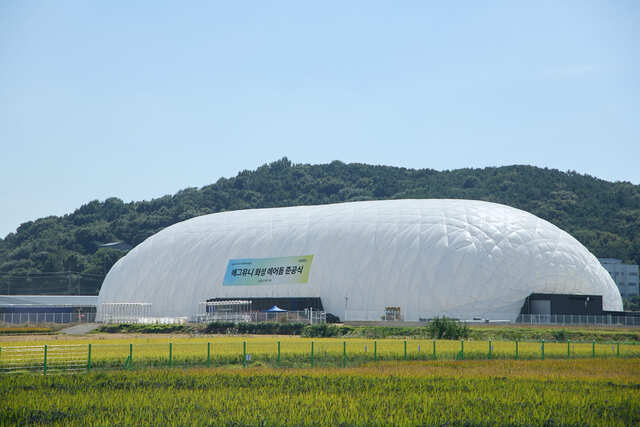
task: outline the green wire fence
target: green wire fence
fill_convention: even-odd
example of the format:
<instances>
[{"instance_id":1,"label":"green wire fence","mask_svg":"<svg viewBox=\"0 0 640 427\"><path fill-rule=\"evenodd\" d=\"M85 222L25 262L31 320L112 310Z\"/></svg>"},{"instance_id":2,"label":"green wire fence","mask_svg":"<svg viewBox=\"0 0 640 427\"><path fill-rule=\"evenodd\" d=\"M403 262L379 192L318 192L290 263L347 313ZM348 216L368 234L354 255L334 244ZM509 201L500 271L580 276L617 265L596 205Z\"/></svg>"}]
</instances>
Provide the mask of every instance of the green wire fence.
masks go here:
<instances>
[{"instance_id":1,"label":"green wire fence","mask_svg":"<svg viewBox=\"0 0 640 427\"><path fill-rule=\"evenodd\" d=\"M0 373L35 372L45 374L57 372L88 371L95 369L126 369L156 367L212 367L232 365L251 366L310 367L346 367L386 361L445 360L494 360L498 359L533 360L587 358L631 358L640 357L640 343L629 342L563 341L523 341L464 341L415 339L407 340L388 339L374 340L305 339L281 341L273 340L188 342L108 344L97 343L64 345L16 346L0 346Z\"/></svg>"}]
</instances>

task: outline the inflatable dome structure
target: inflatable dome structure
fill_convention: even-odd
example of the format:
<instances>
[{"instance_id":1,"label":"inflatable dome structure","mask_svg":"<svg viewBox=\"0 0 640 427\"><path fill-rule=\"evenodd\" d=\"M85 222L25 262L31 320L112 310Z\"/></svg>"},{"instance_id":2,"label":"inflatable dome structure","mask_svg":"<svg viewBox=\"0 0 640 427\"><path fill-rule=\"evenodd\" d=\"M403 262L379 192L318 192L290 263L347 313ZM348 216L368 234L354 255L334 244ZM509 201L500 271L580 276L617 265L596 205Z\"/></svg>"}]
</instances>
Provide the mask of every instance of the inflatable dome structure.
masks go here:
<instances>
[{"instance_id":1,"label":"inflatable dome structure","mask_svg":"<svg viewBox=\"0 0 640 427\"><path fill-rule=\"evenodd\" d=\"M325 311L347 320L380 320L387 307L399 307L404 320L417 320L444 315L464 319L473 318L515 320L528 296L533 293L552 294L601 295L604 310L622 311L621 297L612 279L594 256L572 236L550 223L522 210L484 201L436 199L353 202L327 205L245 210L217 213L193 218L166 228L142 242L114 265L104 280L97 303L151 302L151 316L196 316L200 302L215 298L320 298Z\"/></svg>"}]
</instances>

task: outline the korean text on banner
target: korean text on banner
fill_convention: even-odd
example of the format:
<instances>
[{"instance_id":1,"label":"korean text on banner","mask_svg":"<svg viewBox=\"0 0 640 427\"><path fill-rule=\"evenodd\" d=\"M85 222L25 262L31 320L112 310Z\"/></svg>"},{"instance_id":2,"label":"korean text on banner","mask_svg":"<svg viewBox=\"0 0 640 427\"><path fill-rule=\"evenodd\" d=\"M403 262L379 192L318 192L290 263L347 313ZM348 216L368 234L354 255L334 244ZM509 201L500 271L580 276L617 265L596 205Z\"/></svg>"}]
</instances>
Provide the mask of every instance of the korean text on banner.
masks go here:
<instances>
[{"instance_id":1,"label":"korean text on banner","mask_svg":"<svg viewBox=\"0 0 640 427\"><path fill-rule=\"evenodd\" d=\"M228 263L223 283L224 286L255 285L307 283L310 270L313 258L313 255L305 255L303 256L296 256L272 258L262 258L230 259Z\"/></svg>"}]
</instances>

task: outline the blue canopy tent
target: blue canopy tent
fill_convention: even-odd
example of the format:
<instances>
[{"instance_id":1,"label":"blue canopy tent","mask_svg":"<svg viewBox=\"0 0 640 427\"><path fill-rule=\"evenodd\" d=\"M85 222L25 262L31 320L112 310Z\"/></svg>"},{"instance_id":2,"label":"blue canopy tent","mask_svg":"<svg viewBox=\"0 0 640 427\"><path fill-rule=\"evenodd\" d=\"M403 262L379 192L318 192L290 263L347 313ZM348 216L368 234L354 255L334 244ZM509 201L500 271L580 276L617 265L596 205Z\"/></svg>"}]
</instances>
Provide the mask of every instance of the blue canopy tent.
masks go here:
<instances>
[{"instance_id":1,"label":"blue canopy tent","mask_svg":"<svg viewBox=\"0 0 640 427\"><path fill-rule=\"evenodd\" d=\"M280 308L276 305L265 311L267 314L267 319L268 321L271 317L272 320L277 320L281 319L281 317L280 313L287 313L287 310L282 309Z\"/></svg>"}]
</instances>

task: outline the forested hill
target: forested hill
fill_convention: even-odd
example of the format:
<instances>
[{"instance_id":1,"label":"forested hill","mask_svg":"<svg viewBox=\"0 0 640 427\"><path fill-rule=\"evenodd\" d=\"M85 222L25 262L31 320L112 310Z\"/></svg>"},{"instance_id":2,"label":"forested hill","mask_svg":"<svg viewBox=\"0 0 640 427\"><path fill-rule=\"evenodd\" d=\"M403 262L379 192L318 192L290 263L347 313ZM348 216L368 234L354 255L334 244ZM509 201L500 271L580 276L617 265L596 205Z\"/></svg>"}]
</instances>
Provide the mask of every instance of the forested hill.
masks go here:
<instances>
[{"instance_id":1,"label":"forested hill","mask_svg":"<svg viewBox=\"0 0 640 427\"><path fill-rule=\"evenodd\" d=\"M98 246L103 243L122 241L134 246L166 226L198 215L240 209L319 204L361 200L415 198L454 198L477 199L501 203L528 211L555 224L573 235L599 257L613 257L640 263L640 187L624 182L610 182L575 173L527 166L515 166L439 171L428 169L415 170L395 167L335 162L320 165L294 164L285 158L252 171L244 171L229 179L221 178L216 183L200 188L188 188L177 193L148 201L125 203L116 198L89 202L70 214L61 217L51 216L22 224L17 231L0 240L0 294L8 290L13 294L29 291L29 283L51 283L52 292L65 292L58 282L47 280L34 281L33 278L50 278L61 272L73 272L98 286L105 273L124 251ZM77 292L88 292L77 287Z\"/></svg>"}]
</instances>

